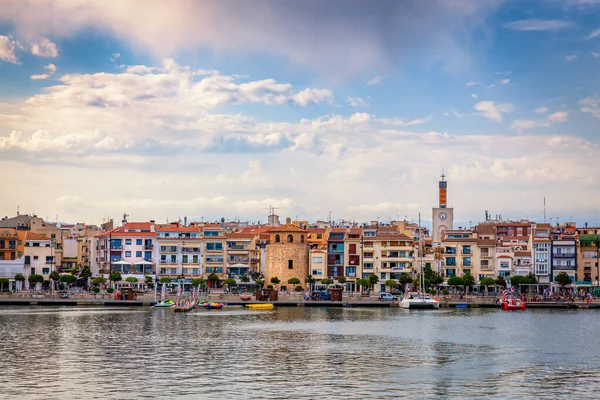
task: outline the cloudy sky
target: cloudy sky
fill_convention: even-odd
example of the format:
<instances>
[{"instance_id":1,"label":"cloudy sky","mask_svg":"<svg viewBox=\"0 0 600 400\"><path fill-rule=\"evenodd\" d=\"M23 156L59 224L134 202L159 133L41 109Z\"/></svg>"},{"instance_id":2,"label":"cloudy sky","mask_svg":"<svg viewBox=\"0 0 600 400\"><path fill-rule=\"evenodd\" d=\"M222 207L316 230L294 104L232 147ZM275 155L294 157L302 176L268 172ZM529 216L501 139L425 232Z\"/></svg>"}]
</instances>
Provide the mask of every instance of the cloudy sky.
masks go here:
<instances>
[{"instance_id":1,"label":"cloudy sky","mask_svg":"<svg viewBox=\"0 0 600 400\"><path fill-rule=\"evenodd\" d=\"M437 182L443 168L449 179L449 203L454 206L457 221L480 221L486 209L509 218L541 219L545 195L549 217L599 223L598 202L600 198L600 0L502 1L498 0L364 1L130 1L58 0L47 3L31 0L0 0L0 162L2 215L13 215L16 209L63 221L96 223L128 213L133 220L226 217L265 221L269 205L280 207L279 215L311 220L326 217L365 220L417 217L419 211L428 219L437 200Z\"/></svg>"}]
</instances>

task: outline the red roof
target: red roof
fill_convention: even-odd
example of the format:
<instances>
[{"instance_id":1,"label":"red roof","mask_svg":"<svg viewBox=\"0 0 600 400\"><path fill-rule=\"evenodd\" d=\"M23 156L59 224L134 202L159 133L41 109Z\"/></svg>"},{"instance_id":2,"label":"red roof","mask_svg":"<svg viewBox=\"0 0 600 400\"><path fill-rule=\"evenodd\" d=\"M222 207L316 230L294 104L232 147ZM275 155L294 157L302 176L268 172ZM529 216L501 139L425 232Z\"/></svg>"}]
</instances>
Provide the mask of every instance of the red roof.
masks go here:
<instances>
[{"instance_id":1,"label":"red roof","mask_svg":"<svg viewBox=\"0 0 600 400\"><path fill-rule=\"evenodd\" d=\"M104 233L98 235L95 237L125 237L130 236L137 237L141 236L146 237L155 237L157 233L153 232L134 232L137 230L143 230L150 231L154 224L149 222L131 222L121 226L113 229ZM125 232L127 230L130 232Z\"/></svg>"},{"instance_id":2,"label":"red roof","mask_svg":"<svg viewBox=\"0 0 600 400\"><path fill-rule=\"evenodd\" d=\"M30 231L27 231L26 236L26 240L33 240L37 241L42 240L52 240L47 236L42 234L38 234Z\"/></svg>"},{"instance_id":3,"label":"red roof","mask_svg":"<svg viewBox=\"0 0 600 400\"><path fill-rule=\"evenodd\" d=\"M281 225L277 227L275 227L269 230L270 233L275 232L308 232L304 229L303 229L291 224L284 224L286 225Z\"/></svg>"},{"instance_id":4,"label":"red roof","mask_svg":"<svg viewBox=\"0 0 600 400\"><path fill-rule=\"evenodd\" d=\"M155 225L155 230L158 232L199 232L199 231L198 227L190 226L185 227L177 224L171 224L167 225Z\"/></svg>"},{"instance_id":5,"label":"red roof","mask_svg":"<svg viewBox=\"0 0 600 400\"><path fill-rule=\"evenodd\" d=\"M238 232L234 232L226 235L227 239L248 239L250 240L260 234L258 233L250 233Z\"/></svg>"},{"instance_id":6,"label":"red roof","mask_svg":"<svg viewBox=\"0 0 600 400\"><path fill-rule=\"evenodd\" d=\"M312 234L325 234L327 230L326 228L308 228L308 232Z\"/></svg>"}]
</instances>

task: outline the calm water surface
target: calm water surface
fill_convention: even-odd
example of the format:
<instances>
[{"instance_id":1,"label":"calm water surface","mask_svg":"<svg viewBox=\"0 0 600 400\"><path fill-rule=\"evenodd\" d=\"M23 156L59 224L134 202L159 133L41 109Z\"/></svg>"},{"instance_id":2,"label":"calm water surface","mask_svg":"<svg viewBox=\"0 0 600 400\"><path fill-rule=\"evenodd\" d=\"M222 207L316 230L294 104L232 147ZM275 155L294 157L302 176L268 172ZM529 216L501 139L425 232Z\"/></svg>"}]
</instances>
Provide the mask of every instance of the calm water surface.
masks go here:
<instances>
[{"instance_id":1,"label":"calm water surface","mask_svg":"<svg viewBox=\"0 0 600 400\"><path fill-rule=\"evenodd\" d=\"M495 310L460 310L412 311L397 309L351 309L282 308L272 311L248 311L238 308L216 311L197 310L191 313L175 313L169 310L86 308L0 308L1 361L0 398L38 399L213 398L261 399L266 398L461 398L600 398L600 311L528 311L524 313L505 313Z\"/></svg>"}]
</instances>

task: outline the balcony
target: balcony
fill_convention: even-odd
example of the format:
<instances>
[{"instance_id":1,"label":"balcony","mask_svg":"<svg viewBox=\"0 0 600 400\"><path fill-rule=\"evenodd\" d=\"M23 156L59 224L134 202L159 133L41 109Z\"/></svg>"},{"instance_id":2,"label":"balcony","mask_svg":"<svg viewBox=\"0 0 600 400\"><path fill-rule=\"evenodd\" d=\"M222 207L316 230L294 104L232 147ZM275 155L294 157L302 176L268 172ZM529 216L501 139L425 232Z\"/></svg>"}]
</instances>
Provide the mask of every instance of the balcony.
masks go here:
<instances>
[{"instance_id":1,"label":"balcony","mask_svg":"<svg viewBox=\"0 0 600 400\"><path fill-rule=\"evenodd\" d=\"M145 244L144 247L145 250L149 250L153 249L153 245L151 244Z\"/></svg>"},{"instance_id":2,"label":"balcony","mask_svg":"<svg viewBox=\"0 0 600 400\"><path fill-rule=\"evenodd\" d=\"M111 245L110 248L112 250L123 250L123 246L121 245Z\"/></svg>"},{"instance_id":3,"label":"balcony","mask_svg":"<svg viewBox=\"0 0 600 400\"><path fill-rule=\"evenodd\" d=\"M494 269L493 265L487 265L481 264L480 266L480 270L485 271L483 270L488 271L494 270Z\"/></svg>"},{"instance_id":4,"label":"balcony","mask_svg":"<svg viewBox=\"0 0 600 400\"><path fill-rule=\"evenodd\" d=\"M198 248L183 248L182 251L184 253L200 253L200 249Z\"/></svg>"},{"instance_id":5,"label":"balcony","mask_svg":"<svg viewBox=\"0 0 600 400\"><path fill-rule=\"evenodd\" d=\"M248 246L240 245L229 245L227 248L230 250L247 250L249 249Z\"/></svg>"}]
</instances>

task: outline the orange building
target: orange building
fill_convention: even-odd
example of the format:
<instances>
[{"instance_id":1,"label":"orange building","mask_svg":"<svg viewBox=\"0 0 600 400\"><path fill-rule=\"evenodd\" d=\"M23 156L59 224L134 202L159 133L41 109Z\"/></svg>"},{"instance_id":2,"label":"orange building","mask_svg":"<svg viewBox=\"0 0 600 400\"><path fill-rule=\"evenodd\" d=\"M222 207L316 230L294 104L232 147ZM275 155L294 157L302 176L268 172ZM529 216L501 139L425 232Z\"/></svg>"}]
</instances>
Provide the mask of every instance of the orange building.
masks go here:
<instances>
[{"instance_id":1,"label":"orange building","mask_svg":"<svg viewBox=\"0 0 600 400\"><path fill-rule=\"evenodd\" d=\"M16 229L8 228L0 228L0 260L16 260L20 258L24 255L24 242L26 231L20 231Z\"/></svg>"}]
</instances>

